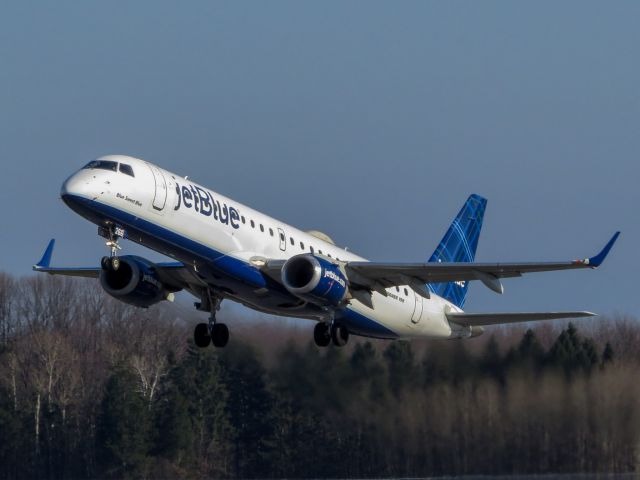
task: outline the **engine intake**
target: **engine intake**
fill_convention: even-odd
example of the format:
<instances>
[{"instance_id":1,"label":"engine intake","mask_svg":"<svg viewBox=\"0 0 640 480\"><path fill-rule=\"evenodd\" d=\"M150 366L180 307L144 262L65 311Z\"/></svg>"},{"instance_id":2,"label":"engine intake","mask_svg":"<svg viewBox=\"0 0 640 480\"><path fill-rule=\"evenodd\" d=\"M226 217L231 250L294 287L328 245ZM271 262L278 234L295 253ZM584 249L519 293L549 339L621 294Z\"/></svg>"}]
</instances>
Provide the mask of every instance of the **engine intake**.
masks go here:
<instances>
[{"instance_id":1,"label":"engine intake","mask_svg":"<svg viewBox=\"0 0 640 480\"><path fill-rule=\"evenodd\" d=\"M282 267L282 275L283 283L289 292L300 298L318 304L325 305L329 304L336 306L342 303L348 292L348 286L346 278L338 266L322 258L309 254L301 254L290 258Z\"/></svg>"},{"instance_id":2,"label":"engine intake","mask_svg":"<svg viewBox=\"0 0 640 480\"><path fill-rule=\"evenodd\" d=\"M143 258L135 256L123 256L119 258L120 262L117 270L111 269L103 269L100 274L100 283L104 290L113 297L128 304L146 308L167 298L168 292L164 285L160 282L155 271L155 264Z\"/></svg>"}]
</instances>

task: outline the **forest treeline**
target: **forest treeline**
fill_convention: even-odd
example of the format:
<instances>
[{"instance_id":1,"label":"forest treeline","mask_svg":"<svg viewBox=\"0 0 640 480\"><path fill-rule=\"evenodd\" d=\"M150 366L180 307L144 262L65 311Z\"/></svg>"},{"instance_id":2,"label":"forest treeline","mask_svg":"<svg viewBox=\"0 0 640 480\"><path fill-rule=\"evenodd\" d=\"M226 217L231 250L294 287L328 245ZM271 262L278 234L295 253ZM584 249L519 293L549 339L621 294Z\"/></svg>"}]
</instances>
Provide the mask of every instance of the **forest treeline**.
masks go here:
<instances>
[{"instance_id":1,"label":"forest treeline","mask_svg":"<svg viewBox=\"0 0 640 480\"><path fill-rule=\"evenodd\" d=\"M167 303L143 311L106 297L97 282L47 277L16 278L0 273L0 477L5 478L263 478L392 477L479 474L569 472L636 472L640 455L640 388L636 381L640 358L640 325L632 318L617 317L556 326L540 324L532 330L521 328L499 329L469 341L391 342L352 339L348 347L320 349L311 344L312 324L302 332L275 325L267 329L249 320L239 334L230 318L232 338L227 349L197 349L191 340L194 320Z\"/></svg>"}]
</instances>

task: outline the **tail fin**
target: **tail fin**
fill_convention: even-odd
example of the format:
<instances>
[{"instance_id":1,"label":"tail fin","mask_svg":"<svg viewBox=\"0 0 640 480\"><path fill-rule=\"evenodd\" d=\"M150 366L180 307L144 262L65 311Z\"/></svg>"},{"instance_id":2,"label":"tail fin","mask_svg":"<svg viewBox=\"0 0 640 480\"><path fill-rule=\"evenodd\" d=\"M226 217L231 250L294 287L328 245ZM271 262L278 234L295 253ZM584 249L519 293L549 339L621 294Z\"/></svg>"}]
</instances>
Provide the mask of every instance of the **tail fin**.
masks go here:
<instances>
[{"instance_id":1,"label":"tail fin","mask_svg":"<svg viewBox=\"0 0 640 480\"><path fill-rule=\"evenodd\" d=\"M473 262L483 221L487 200L479 195L471 194L467 200L429 260L429 262ZM428 285L430 290L461 308L465 302L469 282L450 282Z\"/></svg>"}]
</instances>

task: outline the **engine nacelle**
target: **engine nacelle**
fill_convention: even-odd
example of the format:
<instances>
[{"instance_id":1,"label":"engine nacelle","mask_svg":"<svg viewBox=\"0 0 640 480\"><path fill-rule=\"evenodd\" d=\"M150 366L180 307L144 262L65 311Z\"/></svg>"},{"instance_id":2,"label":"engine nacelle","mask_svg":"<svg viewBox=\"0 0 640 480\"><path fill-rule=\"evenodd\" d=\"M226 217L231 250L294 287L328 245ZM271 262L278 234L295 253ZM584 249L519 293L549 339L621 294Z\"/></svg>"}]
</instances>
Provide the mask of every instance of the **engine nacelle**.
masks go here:
<instances>
[{"instance_id":1,"label":"engine nacelle","mask_svg":"<svg viewBox=\"0 0 640 480\"><path fill-rule=\"evenodd\" d=\"M473 338L479 336L483 334L484 330L482 326L476 326L460 325L450 321L451 331L451 336L448 338L455 339L462 339Z\"/></svg>"},{"instance_id":2,"label":"engine nacelle","mask_svg":"<svg viewBox=\"0 0 640 480\"><path fill-rule=\"evenodd\" d=\"M108 294L121 301L139 307L148 307L167 298L168 292L166 288L158 279L155 270L155 264L141 257L133 256L120 256L119 261L119 266L117 270L109 269L100 271L100 284Z\"/></svg>"},{"instance_id":3,"label":"engine nacelle","mask_svg":"<svg viewBox=\"0 0 640 480\"><path fill-rule=\"evenodd\" d=\"M282 267L282 280L287 290L298 297L316 304L337 306L343 302L348 292L347 279L337 265L319 257L309 254L300 254L290 258Z\"/></svg>"}]
</instances>

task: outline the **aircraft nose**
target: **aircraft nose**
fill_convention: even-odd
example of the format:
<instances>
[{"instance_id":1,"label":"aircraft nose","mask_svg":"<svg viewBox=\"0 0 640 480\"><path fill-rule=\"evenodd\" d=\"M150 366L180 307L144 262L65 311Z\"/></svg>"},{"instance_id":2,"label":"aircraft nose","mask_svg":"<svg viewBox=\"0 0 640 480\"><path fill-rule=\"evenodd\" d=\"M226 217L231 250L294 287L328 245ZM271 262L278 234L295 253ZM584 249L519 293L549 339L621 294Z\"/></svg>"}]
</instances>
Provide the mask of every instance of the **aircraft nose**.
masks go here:
<instances>
[{"instance_id":1,"label":"aircraft nose","mask_svg":"<svg viewBox=\"0 0 640 480\"><path fill-rule=\"evenodd\" d=\"M73 174L62 183L60 194L63 199L67 197L74 195L80 195L82 188L82 183L77 174Z\"/></svg>"}]
</instances>

